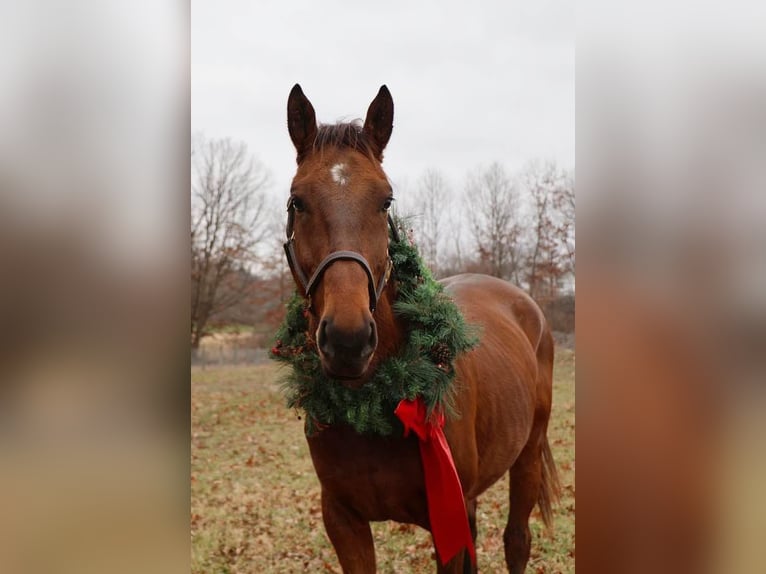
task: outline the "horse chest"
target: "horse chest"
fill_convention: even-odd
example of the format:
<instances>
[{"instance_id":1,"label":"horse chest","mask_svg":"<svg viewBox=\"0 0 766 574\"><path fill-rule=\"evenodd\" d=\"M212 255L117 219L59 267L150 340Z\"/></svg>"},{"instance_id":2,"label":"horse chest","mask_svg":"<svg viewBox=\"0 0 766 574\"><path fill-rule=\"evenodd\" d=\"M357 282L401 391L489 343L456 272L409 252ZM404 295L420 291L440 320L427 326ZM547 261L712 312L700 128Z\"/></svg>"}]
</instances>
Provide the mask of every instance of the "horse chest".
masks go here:
<instances>
[{"instance_id":1,"label":"horse chest","mask_svg":"<svg viewBox=\"0 0 766 574\"><path fill-rule=\"evenodd\" d=\"M323 490L367 520L393 520L423 525L427 518L427 505L418 445L414 436L408 439L359 435L344 427L331 427L307 439L316 472Z\"/></svg>"}]
</instances>

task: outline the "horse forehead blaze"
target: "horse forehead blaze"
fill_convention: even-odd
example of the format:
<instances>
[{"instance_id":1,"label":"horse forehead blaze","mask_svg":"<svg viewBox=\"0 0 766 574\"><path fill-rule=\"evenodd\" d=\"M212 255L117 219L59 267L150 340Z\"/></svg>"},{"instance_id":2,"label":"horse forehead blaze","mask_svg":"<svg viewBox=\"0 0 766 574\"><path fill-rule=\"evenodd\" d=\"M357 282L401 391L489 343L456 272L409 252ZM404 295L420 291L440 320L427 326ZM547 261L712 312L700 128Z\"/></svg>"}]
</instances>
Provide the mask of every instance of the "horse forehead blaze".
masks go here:
<instances>
[{"instance_id":1,"label":"horse forehead blaze","mask_svg":"<svg viewBox=\"0 0 766 574\"><path fill-rule=\"evenodd\" d=\"M348 181L347 167L346 163L340 162L335 164L334 164L330 170L332 180L340 186L345 186Z\"/></svg>"}]
</instances>

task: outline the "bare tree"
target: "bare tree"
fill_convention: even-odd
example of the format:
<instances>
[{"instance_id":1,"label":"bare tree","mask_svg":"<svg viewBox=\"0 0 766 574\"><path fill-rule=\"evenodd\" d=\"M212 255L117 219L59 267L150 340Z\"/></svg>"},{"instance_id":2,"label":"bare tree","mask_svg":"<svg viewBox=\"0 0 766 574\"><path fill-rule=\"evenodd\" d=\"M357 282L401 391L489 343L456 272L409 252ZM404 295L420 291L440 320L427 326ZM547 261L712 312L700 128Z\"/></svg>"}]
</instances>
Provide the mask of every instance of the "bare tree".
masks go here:
<instances>
[{"instance_id":1,"label":"bare tree","mask_svg":"<svg viewBox=\"0 0 766 574\"><path fill-rule=\"evenodd\" d=\"M573 258L574 242L573 212L571 216L566 210L570 205L569 200L573 208L573 186L569 184L571 180L566 172L558 168L555 163L535 161L528 164L521 177L522 186L529 195L532 205L531 245L526 260L527 268L526 272L530 295L538 299L545 300L557 297L562 278L569 272L568 261L568 251L570 238Z\"/></svg>"},{"instance_id":2,"label":"bare tree","mask_svg":"<svg viewBox=\"0 0 766 574\"><path fill-rule=\"evenodd\" d=\"M284 210L278 210L270 210L273 214L268 224L269 231L268 236L262 243L264 248L258 262L259 268L262 276L257 287L257 293L252 303L258 310L258 322L276 330L286 313L285 304L295 290L295 285L284 254L283 246L286 219L287 215Z\"/></svg>"},{"instance_id":3,"label":"bare tree","mask_svg":"<svg viewBox=\"0 0 766 574\"><path fill-rule=\"evenodd\" d=\"M199 136L193 143L192 156L191 284L191 345L196 349L211 318L241 300L252 286L252 277L249 268L255 257L255 247L267 232L264 190L269 178L265 168L250 155L245 144L227 139L205 139Z\"/></svg>"},{"instance_id":4,"label":"bare tree","mask_svg":"<svg viewBox=\"0 0 766 574\"><path fill-rule=\"evenodd\" d=\"M563 178L563 185L558 188L558 191L554 198L554 204L561 216L557 231L558 238L566 258L567 270L575 275L575 189L574 174L571 172L565 172Z\"/></svg>"},{"instance_id":5,"label":"bare tree","mask_svg":"<svg viewBox=\"0 0 766 574\"><path fill-rule=\"evenodd\" d=\"M415 236L422 255L435 274L439 272L441 260L444 254L440 252L443 246L446 221L449 213L451 194L445 179L439 170L433 169L428 169L422 175L418 181L417 189L414 200L414 213L419 216L419 224L415 229Z\"/></svg>"},{"instance_id":6,"label":"bare tree","mask_svg":"<svg viewBox=\"0 0 766 574\"><path fill-rule=\"evenodd\" d=\"M488 274L518 282L520 266L520 255L518 241L522 231L519 209L520 205L518 188L500 163L494 163L485 169L480 169L469 174L465 188L465 208L474 242Z\"/></svg>"},{"instance_id":7,"label":"bare tree","mask_svg":"<svg viewBox=\"0 0 766 574\"><path fill-rule=\"evenodd\" d=\"M445 226L446 230L445 235L446 235L443 247L444 251L440 258L439 277L445 277L459 273L466 272L466 263L464 255L464 246L463 242L464 232L464 216L461 209L452 209L448 211Z\"/></svg>"}]
</instances>

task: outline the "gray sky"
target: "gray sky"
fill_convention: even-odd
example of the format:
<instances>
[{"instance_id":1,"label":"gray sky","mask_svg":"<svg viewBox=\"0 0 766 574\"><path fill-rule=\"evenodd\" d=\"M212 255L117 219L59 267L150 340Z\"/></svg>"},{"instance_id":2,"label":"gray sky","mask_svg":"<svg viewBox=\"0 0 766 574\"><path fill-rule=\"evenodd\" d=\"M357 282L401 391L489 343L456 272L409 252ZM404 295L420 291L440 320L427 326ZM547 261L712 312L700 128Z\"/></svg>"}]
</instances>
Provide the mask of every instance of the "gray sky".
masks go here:
<instances>
[{"instance_id":1,"label":"gray sky","mask_svg":"<svg viewBox=\"0 0 766 574\"><path fill-rule=\"evenodd\" d=\"M439 168L458 190L468 169L497 160L513 170L532 158L552 158L564 167L574 167L575 97L574 93L575 41L574 8L572 0L523 2L391 1L372 4L336 0L312 1L192 0L192 129L208 136L242 139L272 173L274 195L286 196L295 167L294 153L286 128L286 99L293 84L299 82L315 108L320 123L362 118L381 84L387 84L395 101L394 129L383 165L393 182L414 182L426 168Z\"/></svg>"}]
</instances>

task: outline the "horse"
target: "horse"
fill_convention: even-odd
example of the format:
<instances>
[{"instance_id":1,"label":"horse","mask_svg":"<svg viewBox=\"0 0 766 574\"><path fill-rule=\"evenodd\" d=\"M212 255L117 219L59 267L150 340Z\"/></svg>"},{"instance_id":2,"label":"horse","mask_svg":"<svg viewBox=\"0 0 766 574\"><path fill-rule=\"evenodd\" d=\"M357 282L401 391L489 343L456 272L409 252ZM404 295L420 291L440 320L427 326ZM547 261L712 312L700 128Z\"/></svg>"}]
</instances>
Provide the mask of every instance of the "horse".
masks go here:
<instances>
[{"instance_id":1,"label":"horse","mask_svg":"<svg viewBox=\"0 0 766 574\"><path fill-rule=\"evenodd\" d=\"M388 281L388 214L393 198L392 188L382 166L383 154L393 129L393 98L384 84L370 105L364 122L318 124L312 104L297 83L289 94L287 105L288 132L297 153L297 168L290 191L288 260L299 293L310 301L309 332L325 373L350 388L364 386L379 363L399 350L406 336L406 328L391 309L396 297L395 281ZM551 410L554 346L551 331L540 308L524 291L499 278L478 274L460 274L441 281L469 324L480 327L480 344L455 360L456 407L460 417L446 420L444 431L462 487L470 534L475 542L477 497L510 470L510 509L503 537L506 564L511 574L522 574L530 556L531 536L528 517L538 503L545 526L550 526L558 488L557 473L546 434ZM323 523L344 573L365 574L377 571L370 522L389 520L417 525L431 532L422 464L416 438L359 434L346 425L330 425L306 439L320 487ZM437 573L476 572L476 566L465 549L443 566L437 558Z\"/></svg>"}]
</instances>

